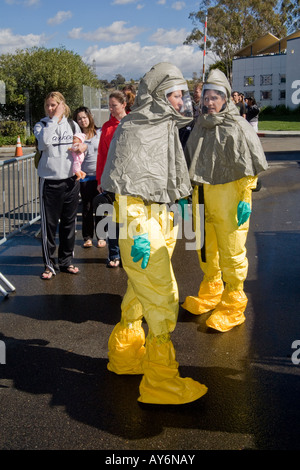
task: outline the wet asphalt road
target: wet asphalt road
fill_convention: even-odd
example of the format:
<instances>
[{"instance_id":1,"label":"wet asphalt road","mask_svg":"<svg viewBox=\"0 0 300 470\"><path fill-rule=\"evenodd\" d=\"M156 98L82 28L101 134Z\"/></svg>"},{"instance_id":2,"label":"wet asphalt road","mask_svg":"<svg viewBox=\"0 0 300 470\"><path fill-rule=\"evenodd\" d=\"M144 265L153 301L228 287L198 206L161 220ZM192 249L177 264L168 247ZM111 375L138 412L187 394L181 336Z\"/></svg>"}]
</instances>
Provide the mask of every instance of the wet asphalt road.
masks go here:
<instances>
[{"instance_id":1,"label":"wet asphalt road","mask_svg":"<svg viewBox=\"0 0 300 470\"><path fill-rule=\"evenodd\" d=\"M75 259L82 272L78 277L62 273L48 283L39 279L42 268L40 241L35 235L37 225L15 236L0 247L0 270L17 289L5 299L0 297L0 338L6 347L6 364L0 365L0 450L75 450L132 451L146 450L153 451L240 450L288 450L300 448L300 326L299 318L300 240L300 152L299 137L281 139L262 138L270 168L261 176L262 188L253 194L253 210L247 245L249 268L245 289L248 299L245 323L227 333L218 333L206 328L205 321L209 314L196 317L180 308L177 328L172 336L182 376L189 376L207 385L208 393L195 403L178 406L160 406L144 405L137 402L140 377L117 376L107 371L107 340L112 329L119 320L121 299L126 289L126 277L124 269L106 269L106 249L83 249L79 214ZM195 250L185 250L187 240L178 241L172 260L180 291L180 303L189 295L197 294L202 277ZM299 339L298 353L291 345Z\"/></svg>"}]
</instances>

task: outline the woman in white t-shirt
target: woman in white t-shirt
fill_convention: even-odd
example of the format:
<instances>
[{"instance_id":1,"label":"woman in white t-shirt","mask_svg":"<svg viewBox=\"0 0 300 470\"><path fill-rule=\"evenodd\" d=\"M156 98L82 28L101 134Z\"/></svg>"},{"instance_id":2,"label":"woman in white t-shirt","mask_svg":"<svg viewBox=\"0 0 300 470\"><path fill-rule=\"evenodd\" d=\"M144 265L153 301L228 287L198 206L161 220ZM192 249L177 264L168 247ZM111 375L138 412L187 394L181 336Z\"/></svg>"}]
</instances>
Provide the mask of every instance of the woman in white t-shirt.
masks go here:
<instances>
[{"instance_id":1,"label":"woman in white t-shirt","mask_svg":"<svg viewBox=\"0 0 300 470\"><path fill-rule=\"evenodd\" d=\"M41 276L42 280L50 280L59 271L78 275L79 269L72 264L75 241L75 227L79 198L79 182L73 172L73 158L68 150L73 140L73 134L80 131L79 126L69 119L70 111L64 97L60 92L55 91L48 94L45 99L44 106L46 117L36 124L34 128L34 134L38 143L38 148L41 154L37 170L39 178L41 223L42 251L45 268ZM55 259L56 243L56 231L58 226L59 229L58 264ZM87 149L86 143L79 144L78 152L82 153Z\"/></svg>"}]
</instances>

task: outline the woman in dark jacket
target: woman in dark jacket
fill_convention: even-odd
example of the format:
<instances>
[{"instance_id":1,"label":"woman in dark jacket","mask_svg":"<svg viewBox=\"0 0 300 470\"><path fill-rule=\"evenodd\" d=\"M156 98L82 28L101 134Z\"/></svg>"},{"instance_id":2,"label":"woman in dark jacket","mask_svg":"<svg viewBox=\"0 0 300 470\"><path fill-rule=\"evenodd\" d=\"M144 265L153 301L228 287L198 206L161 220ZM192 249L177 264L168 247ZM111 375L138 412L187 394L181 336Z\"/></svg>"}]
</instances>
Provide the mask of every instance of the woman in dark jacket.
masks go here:
<instances>
[{"instance_id":1,"label":"woman in dark jacket","mask_svg":"<svg viewBox=\"0 0 300 470\"><path fill-rule=\"evenodd\" d=\"M254 98L252 97L250 97L246 99L247 103L247 111L246 118L247 120L258 133L258 121L259 109Z\"/></svg>"}]
</instances>

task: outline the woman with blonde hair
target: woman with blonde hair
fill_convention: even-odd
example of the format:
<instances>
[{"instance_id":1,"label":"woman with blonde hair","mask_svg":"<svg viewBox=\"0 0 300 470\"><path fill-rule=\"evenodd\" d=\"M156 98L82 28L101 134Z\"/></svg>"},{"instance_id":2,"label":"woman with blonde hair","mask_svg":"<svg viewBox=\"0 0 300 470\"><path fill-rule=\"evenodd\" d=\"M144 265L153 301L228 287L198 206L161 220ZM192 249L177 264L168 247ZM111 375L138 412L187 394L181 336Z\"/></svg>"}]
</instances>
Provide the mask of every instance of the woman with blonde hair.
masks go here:
<instances>
[{"instance_id":1,"label":"woman with blonde hair","mask_svg":"<svg viewBox=\"0 0 300 470\"><path fill-rule=\"evenodd\" d=\"M38 164L38 171L40 191L41 234L42 238L42 251L45 268L41 278L45 280L50 280L59 271L76 274L80 271L72 263L75 240L75 224L79 199L79 183L72 171L73 161L68 150L73 140L73 134L80 131L78 124L68 118L71 113L63 95L57 91L53 91L46 96L44 103L46 116L34 126L34 134L37 140L41 157ZM56 242L55 243L56 231L59 225L58 265L55 260ZM83 142L78 149L79 154L83 152L88 148Z\"/></svg>"}]
</instances>

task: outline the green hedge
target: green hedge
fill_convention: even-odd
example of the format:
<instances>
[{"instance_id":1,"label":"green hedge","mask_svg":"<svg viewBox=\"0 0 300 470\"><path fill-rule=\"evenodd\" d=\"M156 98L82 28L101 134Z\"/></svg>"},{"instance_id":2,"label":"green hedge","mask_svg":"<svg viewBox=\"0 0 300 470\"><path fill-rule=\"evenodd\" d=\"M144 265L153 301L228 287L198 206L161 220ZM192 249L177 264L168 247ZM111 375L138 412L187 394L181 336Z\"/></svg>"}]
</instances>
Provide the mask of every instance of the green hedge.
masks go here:
<instances>
[{"instance_id":1,"label":"green hedge","mask_svg":"<svg viewBox=\"0 0 300 470\"><path fill-rule=\"evenodd\" d=\"M33 134L26 138L25 129L26 131L26 122L22 121L0 121L0 146L15 146L17 143L17 139L20 135L21 143L23 145L35 146L35 138Z\"/></svg>"},{"instance_id":2,"label":"green hedge","mask_svg":"<svg viewBox=\"0 0 300 470\"><path fill-rule=\"evenodd\" d=\"M16 145L18 136L20 136L21 142L23 146L26 140L25 136L26 122L22 121L0 121L0 146L6 145L11 146Z\"/></svg>"},{"instance_id":3,"label":"green hedge","mask_svg":"<svg viewBox=\"0 0 300 470\"><path fill-rule=\"evenodd\" d=\"M25 137L26 123L25 121L0 121L0 136L5 137L19 135L23 137L24 138Z\"/></svg>"},{"instance_id":4,"label":"green hedge","mask_svg":"<svg viewBox=\"0 0 300 470\"><path fill-rule=\"evenodd\" d=\"M13 146L17 144L17 139L18 135L16 136L0 136L0 146ZM25 138L24 140L23 136L20 136L22 145L24 145L24 144Z\"/></svg>"},{"instance_id":5,"label":"green hedge","mask_svg":"<svg viewBox=\"0 0 300 470\"><path fill-rule=\"evenodd\" d=\"M289 108L284 105L279 105L275 107L269 106L268 106L260 108L260 116L266 115L267 116L271 115L272 116L295 116L300 115L300 104L297 108L291 109Z\"/></svg>"},{"instance_id":6,"label":"green hedge","mask_svg":"<svg viewBox=\"0 0 300 470\"><path fill-rule=\"evenodd\" d=\"M12 136L6 136L4 137L0 135L0 147L3 146L14 146L18 143L17 142L18 135ZM29 136L31 137L25 138L24 136L20 135L21 142L22 146L26 145L27 146L34 146L35 144L35 137L33 134Z\"/></svg>"},{"instance_id":7,"label":"green hedge","mask_svg":"<svg viewBox=\"0 0 300 470\"><path fill-rule=\"evenodd\" d=\"M26 140L26 145L31 146L35 146L35 139L36 141L34 134L31 134Z\"/></svg>"}]
</instances>

